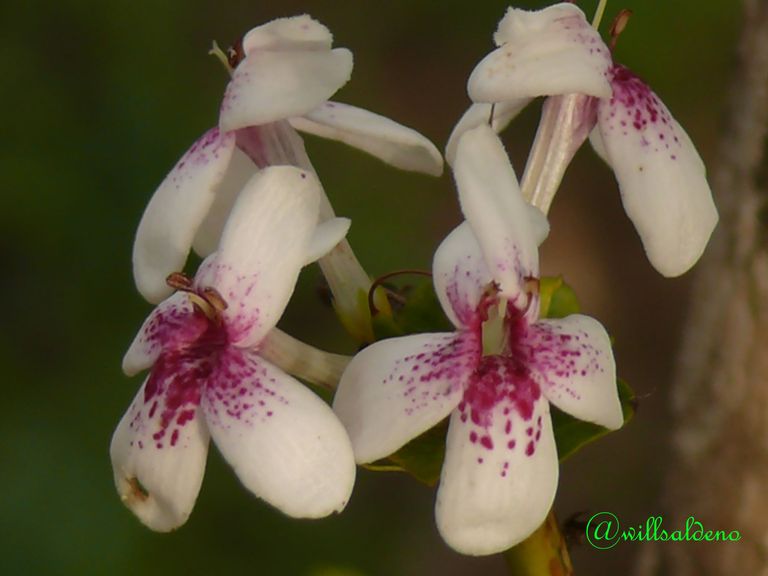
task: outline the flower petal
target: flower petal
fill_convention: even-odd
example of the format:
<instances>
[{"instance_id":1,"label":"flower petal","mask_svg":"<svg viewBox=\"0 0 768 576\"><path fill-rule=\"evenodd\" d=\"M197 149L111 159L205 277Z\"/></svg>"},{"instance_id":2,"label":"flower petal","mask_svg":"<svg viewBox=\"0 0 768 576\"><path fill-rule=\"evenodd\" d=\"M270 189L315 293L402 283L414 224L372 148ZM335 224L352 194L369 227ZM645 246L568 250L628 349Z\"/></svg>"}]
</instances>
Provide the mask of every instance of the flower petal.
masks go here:
<instances>
[{"instance_id":1,"label":"flower petal","mask_svg":"<svg viewBox=\"0 0 768 576\"><path fill-rule=\"evenodd\" d=\"M610 53L596 30L589 25L580 9L572 4L562 3L537 11L527 11L510 7L500 23L494 38L500 47L485 57L472 72L468 84L469 97L476 102L499 102L507 100L540 96L578 93L600 97L610 97L611 91L605 75L611 64Z\"/></svg>"},{"instance_id":2,"label":"flower petal","mask_svg":"<svg viewBox=\"0 0 768 576\"><path fill-rule=\"evenodd\" d=\"M137 288L149 302L158 303L171 294L172 289L166 285L165 279L170 273L182 270L196 232L210 209L217 188L226 174L235 144L234 134L221 133L214 127L196 141L180 160L157 189L146 208L138 228L133 250L133 271Z\"/></svg>"},{"instance_id":3,"label":"flower petal","mask_svg":"<svg viewBox=\"0 0 768 576\"><path fill-rule=\"evenodd\" d=\"M484 293L493 280L484 259L481 248L468 222L463 222L446 237L435 252L433 263L433 281L436 293L443 309L451 322L457 327L470 327L482 321L479 315L478 308Z\"/></svg>"},{"instance_id":4,"label":"flower petal","mask_svg":"<svg viewBox=\"0 0 768 576\"><path fill-rule=\"evenodd\" d=\"M252 29L244 35L242 42L243 52L247 55L258 50L330 50L333 38L328 28L308 15L304 15L276 19Z\"/></svg>"},{"instance_id":5,"label":"flower petal","mask_svg":"<svg viewBox=\"0 0 768 576\"><path fill-rule=\"evenodd\" d=\"M476 377L467 388L465 399L451 417L446 444L446 455L437 497L436 512L437 526L442 536L451 547L464 554L482 555L500 552L520 542L532 533L544 520L553 503L558 479L558 462L548 405L535 383L520 376L514 361L497 356L484 357Z\"/></svg>"},{"instance_id":6,"label":"flower petal","mask_svg":"<svg viewBox=\"0 0 768 576\"><path fill-rule=\"evenodd\" d=\"M199 389L191 377L194 371L189 369L176 372L174 367L156 367L141 388L129 409L121 420L112 438L110 451L116 487L123 501L144 524L155 531L170 531L183 524L191 512L202 482L209 438L207 430L199 412Z\"/></svg>"},{"instance_id":7,"label":"flower petal","mask_svg":"<svg viewBox=\"0 0 768 576\"><path fill-rule=\"evenodd\" d=\"M522 98L502 101L494 104L484 103L474 103L469 107L455 126L449 138L445 151L446 160L449 165L453 166L459 139L466 131L482 124L490 124L497 134L504 130L508 125L531 100L531 98Z\"/></svg>"},{"instance_id":8,"label":"flower petal","mask_svg":"<svg viewBox=\"0 0 768 576\"><path fill-rule=\"evenodd\" d=\"M193 248L197 254L204 258L216 250L227 219L238 195L248 181L256 173L257 168L247 155L235 147L226 175L218 187L212 204L205 218L199 227L193 241Z\"/></svg>"},{"instance_id":9,"label":"flower petal","mask_svg":"<svg viewBox=\"0 0 768 576\"><path fill-rule=\"evenodd\" d=\"M666 277L678 276L694 265L701 255L718 220L718 216L706 178L705 167L689 137L650 88L626 68L618 66L613 69L613 99L600 101L598 108L598 130L593 131L591 138L595 148L614 170L620 189L625 210L637 229L651 264Z\"/></svg>"},{"instance_id":10,"label":"flower petal","mask_svg":"<svg viewBox=\"0 0 768 576\"><path fill-rule=\"evenodd\" d=\"M364 151L395 167L405 170L420 172L436 176L442 175L443 165L442 157L434 144L416 131L395 122L383 116L345 104L336 102L326 102L301 117L290 118L291 125L298 130L325 138L339 141Z\"/></svg>"},{"instance_id":11,"label":"flower petal","mask_svg":"<svg viewBox=\"0 0 768 576\"><path fill-rule=\"evenodd\" d=\"M595 423L610 429L619 429L623 423L622 407L617 393L616 368L609 337L602 325L591 317L578 314L561 319L543 319L529 327L525 342L529 368L549 401L562 410L579 419Z\"/></svg>"},{"instance_id":12,"label":"flower petal","mask_svg":"<svg viewBox=\"0 0 768 576\"><path fill-rule=\"evenodd\" d=\"M208 327L208 322L202 314L196 313L191 301L185 292L177 292L158 305L147 318L131 344L123 359L122 367L125 375L132 376L152 366L162 353L176 351L197 340Z\"/></svg>"},{"instance_id":13,"label":"flower petal","mask_svg":"<svg viewBox=\"0 0 768 576\"><path fill-rule=\"evenodd\" d=\"M342 376L332 406L349 433L354 449L356 461L360 463L370 462L390 455L409 441L432 427L445 418L461 399L464 384L469 378L481 354L479 338L471 332L458 333L424 334L382 340L367 347L355 356Z\"/></svg>"},{"instance_id":14,"label":"flower petal","mask_svg":"<svg viewBox=\"0 0 768 576\"><path fill-rule=\"evenodd\" d=\"M292 517L321 517L343 510L350 496L355 479L355 466L351 445L343 427L328 405L299 382L252 353L232 348L221 359L221 366L206 388L202 404L211 436L224 457L233 467L237 475L246 487L257 496Z\"/></svg>"},{"instance_id":15,"label":"flower petal","mask_svg":"<svg viewBox=\"0 0 768 576\"><path fill-rule=\"evenodd\" d=\"M340 217L336 217L329 220L324 221L317 226L310 241L309 250L305 257L304 265L317 261L336 247L345 237L351 225L351 219Z\"/></svg>"},{"instance_id":16,"label":"flower petal","mask_svg":"<svg viewBox=\"0 0 768 576\"><path fill-rule=\"evenodd\" d=\"M216 290L228 306L222 313L228 330L230 344L245 348L256 345L278 321L293 292L298 275L310 251L310 242L317 224L321 188L316 176L304 170L288 166L273 166L260 171L249 181L239 195L223 233L219 250L202 265L195 279L195 286L199 290L209 287Z\"/></svg>"},{"instance_id":17,"label":"flower petal","mask_svg":"<svg viewBox=\"0 0 768 576\"><path fill-rule=\"evenodd\" d=\"M522 197L515 174L500 140L490 127L481 125L465 133L459 141L454 169L462 210L482 249L486 263L499 286L501 295L522 310L527 304L528 298L524 290L524 278L539 274L537 239L527 206Z\"/></svg>"},{"instance_id":18,"label":"flower petal","mask_svg":"<svg viewBox=\"0 0 768 576\"><path fill-rule=\"evenodd\" d=\"M329 98L350 79L353 64L352 53L345 49L338 48L330 51L256 51L244 59L236 68L226 90L220 113L220 129L226 131L263 124L306 114Z\"/></svg>"}]
</instances>

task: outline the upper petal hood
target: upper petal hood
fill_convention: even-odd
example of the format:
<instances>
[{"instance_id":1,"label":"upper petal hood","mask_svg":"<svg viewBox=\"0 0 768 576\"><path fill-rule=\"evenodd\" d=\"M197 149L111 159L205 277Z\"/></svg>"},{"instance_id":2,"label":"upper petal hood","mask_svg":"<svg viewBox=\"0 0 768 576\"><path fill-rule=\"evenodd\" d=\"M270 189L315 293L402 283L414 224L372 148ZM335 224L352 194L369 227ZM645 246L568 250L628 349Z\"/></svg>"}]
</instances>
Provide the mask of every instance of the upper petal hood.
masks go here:
<instances>
[{"instance_id":1,"label":"upper petal hood","mask_svg":"<svg viewBox=\"0 0 768 576\"><path fill-rule=\"evenodd\" d=\"M247 55L258 50L331 50L333 37L328 28L307 14L298 16L276 19L252 29L243 36L242 43L243 52Z\"/></svg>"},{"instance_id":2,"label":"upper petal hood","mask_svg":"<svg viewBox=\"0 0 768 576\"><path fill-rule=\"evenodd\" d=\"M286 166L274 166L262 170L251 179L239 195L223 232L219 248L201 267L195 279L195 287L199 291L209 287L215 289L228 305L222 313L227 326L231 344L242 347L249 347L257 344L278 321L293 292L300 269L306 263L312 237L316 229L320 199L320 183L314 175L302 169Z\"/></svg>"},{"instance_id":3,"label":"upper petal hood","mask_svg":"<svg viewBox=\"0 0 768 576\"><path fill-rule=\"evenodd\" d=\"M331 97L338 89L349 81L353 65L352 53L345 49L339 48L331 50L274 51L254 51L238 65L226 90L220 111L220 128L224 131L263 124L306 114Z\"/></svg>"},{"instance_id":4,"label":"upper petal hood","mask_svg":"<svg viewBox=\"0 0 768 576\"><path fill-rule=\"evenodd\" d=\"M157 189L146 208L139 225L133 249L133 268L136 285L143 296L152 303L158 303L171 294L172 289L164 282L170 273L182 270L196 233L209 211L215 197L215 192L226 174L235 146L235 134L224 134L214 127L196 141L180 160Z\"/></svg>"},{"instance_id":5,"label":"upper petal hood","mask_svg":"<svg viewBox=\"0 0 768 576\"><path fill-rule=\"evenodd\" d=\"M308 133L342 142L366 152L397 168L438 176L442 173L443 165L442 158L436 147L427 139L419 133L385 117L353 106L336 102L325 102L303 116L290 119L291 125L298 130Z\"/></svg>"},{"instance_id":6,"label":"upper petal hood","mask_svg":"<svg viewBox=\"0 0 768 576\"><path fill-rule=\"evenodd\" d=\"M499 48L484 58L472 72L468 84L469 97L476 102L495 102L536 96L578 93L600 97L610 97L611 89L605 75L611 64L610 53L596 30L589 25L580 9L572 4L561 3L536 12L510 8L500 23L494 38Z\"/></svg>"},{"instance_id":7,"label":"upper petal hood","mask_svg":"<svg viewBox=\"0 0 768 576\"><path fill-rule=\"evenodd\" d=\"M488 125L482 125L465 133L459 142L454 170L463 212L482 249L489 270L499 286L501 295L522 310L529 300L523 288L526 277L538 277L539 271L537 233L532 220L530 209L522 197L516 177L507 155L498 137Z\"/></svg>"},{"instance_id":8,"label":"upper petal hood","mask_svg":"<svg viewBox=\"0 0 768 576\"><path fill-rule=\"evenodd\" d=\"M600 101L598 108L598 126L591 137L594 148L613 169L619 185L625 210L637 229L649 259L655 268L665 276L676 276L685 272L699 259L718 220L718 216L706 178L705 167L689 137L671 115L666 107L644 82L624 67L616 66L612 75L614 97Z\"/></svg>"}]
</instances>

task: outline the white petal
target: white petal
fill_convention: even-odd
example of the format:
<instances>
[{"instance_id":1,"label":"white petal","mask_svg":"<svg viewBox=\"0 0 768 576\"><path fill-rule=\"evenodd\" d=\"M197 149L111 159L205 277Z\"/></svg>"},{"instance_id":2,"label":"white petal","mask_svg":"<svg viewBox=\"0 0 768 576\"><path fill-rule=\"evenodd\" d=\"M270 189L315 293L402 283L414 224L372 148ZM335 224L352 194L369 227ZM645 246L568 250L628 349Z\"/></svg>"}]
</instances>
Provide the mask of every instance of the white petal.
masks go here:
<instances>
[{"instance_id":1,"label":"white petal","mask_svg":"<svg viewBox=\"0 0 768 576\"><path fill-rule=\"evenodd\" d=\"M224 457L233 467L238 477L249 490L286 514L295 517L322 517L344 509L352 490L355 476L355 465L350 442L343 427L328 405L299 382L252 353L232 348L221 359L221 366L205 390L203 408L212 438Z\"/></svg>"},{"instance_id":2,"label":"white petal","mask_svg":"<svg viewBox=\"0 0 768 576\"><path fill-rule=\"evenodd\" d=\"M502 101L495 104L483 103L475 103L470 106L455 126L449 138L445 152L446 160L449 165L453 166L459 138L468 130L482 124L490 124L496 133L503 131L507 126L531 100L531 98L522 98ZM493 115L491 119L491 111L493 111Z\"/></svg>"},{"instance_id":3,"label":"white petal","mask_svg":"<svg viewBox=\"0 0 768 576\"><path fill-rule=\"evenodd\" d=\"M204 316L196 313L191 301L185 292L177 292L158 305L147 318L131 344L123 359L122 367L125 375L132 376L152 366L162 352L178 350L197 340L208 327L208 323Z\"/></svg>"},{"instance_id":4,"label":"white petal","mask_svg":"<svg viewBox=\"0 0 768 576\"><path fill-rule=\"evenodd\" d=\"M317 224L320 195L320 184L314 175L298 168L286 166L267 167L255 175L240 193L224 230L218 251L202 265L195 279L197 289L214 288L229 306L223 313L231 344L246 348L255 345L278 321L293 292L300 269L306 261L311 239Z\"/></svg>"},{"instance_id":5,"label":"white petal","mask_svg":"<svg viewBox=\"0 0 768 576\"><path fill-rule=\"evenodd\" d=\"M352 54L347 49L340 48L328 51L296 51L284 52L256 51L244 59L236 68L226 90L220 113L220 129L227 131L250 126L260 125L305 114L329 98L350 79L353 63Z\"/></svg>"},{"instance_id":6,"label":"white petal","mask_svg":"<svg viewBox=\"0 0 768 576\"><path fill-rule=\"evenodd\" d=\"M299 16L275 19L265 24L252 29L243 37L242 42L243 52L247 55L256 50L330 50L333 38L327 27L305 14Z\"/></svg>"},{"instance_id":7,"label":"white petal","mask_svg":"<svg viewBox=\"0 0 768 576\"><path fill-rule=\"evenodd\" d=\"M550 510L555 495L558 478L558 462L548 405L535 383L518 375L514 360L486 356L476 378L467 389L465 399L451 417L446 446L446 456L437 497L436 518L439 531L449 545L463 554L482 555L500 552L522 541L541 525Z\"/></svg>"},{"instance_id":8,"label":"white petal","mask_svg":"<svg viewBox=\"0 0 768 576\"><path fill-rule=\"evenodd\" d=\"M572 4L562 3L536 12L510 8L500 24L494 39L501 46L484 58L472 72L468 84L469 97L476 102L499 102L507 100L540 96L578 93L600 97L610 97L611 89L605 75L611 63L610 53L597 32L586 22L583 12Z\"/></svg>"},{"instance_id":9,"label":"white petal","mask_svg":"<svg viewBox=\"0 0 768 576\"><path fill-rule=\"evenodd\" d=\"M502 296L521 309L527 305L528 299L523 286L526 277L537 277L539 273L537 239L530 218L530 213L522 197L515 174L500 140L490 127L482 125L465 133L459 141L454 171L463 212L480 244L487 264L494 278L498 282Z\"/></svg>"},{"instance_id":10,"label":"white petal","mask_svg":"<svg viewBox=\"0 0 768 576\"><path fill-rule=\"evenodd\" d=\"M545 395L555 406L577 418L598 424L611 429L619 429L623 423L622 409L617 391L616 367L609 337L602 325L591 317L576 314L562 319L543 319L529 327L525 340L526 353L532 376L540 385Z\"/></svg>"},{"instance_id":11,"label":"white petal","mask_svg":"<svg viewBox=\"0 0 768 576\"><path fill-rule=\"evenodd\" d=\"M676 276L685 272L699 259L718 220L718 216L706 178L705 167L689 137L650 88L624 67L615 67L613 78L614 97L600 102L598 109L599 136L593 131L593 145L613 168L620 187L624 208L638 231L649 259L655 268L665 276Z\"/></svg>"},{"instance_id":12,"label":"white petal","mask_svg":"<svg viewBox=\"0 0 768 576\"><path fill-rule=\"evenodd\" d=\"M433 281L438 298L444 311L452 323L458 327L468 327L480 321L478 308L484 293L493 280L477 240L468 223L464 221L445 238L436 251L433 260Z\"/></svg>"},{"instance_id":13,"label":"white petal","mask_svg":"<svg viewBox=\"0 0 768 576\"><path fill-rule=\"evenodd\" d=\"M304 265L317 261L328 253L340 243L345 237L351 225L351 219L340 217L336 217L329 220L324 221L317 226L310 241L309 251L305 256Z\"/></svg>"},{"instance_id":14,"label":"white petal","mask_svg":"<svg viewBox=\"0 0 768 576\"><path fill-rule=\"evenodd\" d=\"M155 192L144 213L138 228L133 250L133 268L135 281L140 292L149 302L158 303L171 294L172 289L166 285L165 279L170 273L182 270L198 227L206 216L214 199L215 192L226 173L235 144L234 134L222 134L215 128L205 133L184 155Z\"/></svg>"},{"instance_id":15,"label":"white petal","mask_svg":"<svg viewBox=\"0 0 768 576\"><path fill-rule=\"evenodd\" d=\"M180 374L170 371L157 370L147 379L119 424L112 438L110 451L116 487L123 501L142 522L153 530L166 531L175 529L186 521L194 506L203 478L209 435L199 412L199 396L184 396L188 391L175 380Z\"/></svg>"},{"instance_id":16,"label":"white petal","mask_svg":"<svg viewBox=\"0 0 768 576\"><path fill-rule=\"evenodd\" d=\"M335 396L333 408L350 434L357 462L361 463L370 462L390 455L412 439L431 428L446 417L462 397L463 385L469 378L480 357L480 344L478 336L465 331L464 333L423 334L383 340L369 346L357 354L344 372Z\"/></svg>"},{"instance_id":17,"label":"white petal","mask_svg":"<svg viewBox=\"0 0 768 576\"><path fill-rule=\"evenodd\" d=\"M297 130L326 138L339 141L364 151L395 167L405 170L420 172L436 176L442 175L443 165L442 157L433 143L414 130L397 123L383 116L345 104L334 102L325 102L302 117L291 118L290 122Z\"/></svg>"},{"instance_id":18,"label":"white petal","mask_svg":"<svg viewBox=\"0 0 768 576\"><path fill-rule=\"evenodd\" d=\"M256 172L257 168L247 155L235 147L226 175L218 187L214 200L207 215L201 224L193 240L193 248L198 255L205 257L214 252L217 248L224 226L239 193L248 181Z\"/></svg>"}]
</instances>

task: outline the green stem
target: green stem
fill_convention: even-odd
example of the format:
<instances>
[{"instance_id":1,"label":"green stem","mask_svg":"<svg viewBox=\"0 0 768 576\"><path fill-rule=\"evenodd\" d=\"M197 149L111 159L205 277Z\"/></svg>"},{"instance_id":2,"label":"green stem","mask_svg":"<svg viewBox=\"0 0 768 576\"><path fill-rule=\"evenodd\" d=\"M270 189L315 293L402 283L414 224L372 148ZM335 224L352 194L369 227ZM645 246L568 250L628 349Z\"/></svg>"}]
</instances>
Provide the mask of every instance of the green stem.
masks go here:
<instances>
[{"instance_id":1,"label":"green stem","mask_svg":"<svg viewBox=\"0 0 768 576\"><path fill-rule=\"evenodd\" d=\"M566 543L553 511L551 511L543 524L523 542L503 553L511 576L573 576L573 569Z\"/></svg>"}]
</instances>

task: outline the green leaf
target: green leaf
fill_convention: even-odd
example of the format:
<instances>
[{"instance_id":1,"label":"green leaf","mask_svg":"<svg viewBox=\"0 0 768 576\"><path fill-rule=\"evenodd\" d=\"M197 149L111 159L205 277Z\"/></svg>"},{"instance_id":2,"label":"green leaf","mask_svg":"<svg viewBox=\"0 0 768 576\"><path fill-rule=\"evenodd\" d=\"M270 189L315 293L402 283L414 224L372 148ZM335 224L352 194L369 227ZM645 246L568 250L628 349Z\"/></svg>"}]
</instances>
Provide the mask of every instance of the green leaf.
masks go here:
<instances>
[{"instance_id":1,"label":"green leaf","mask_svg":"<svg viewBox=\"0 0 768 576\"><path fill-rule=\"evenodd\" d=\"M561 462L586 445L611 432L611 430L595 424L579 420L561 411L550 404L554 433L558 451L558 457ZM633 391L625 381L619 378L617 383L618 391L623 413L625 426L633 418L636 408L636 399Z\"/></svg>"}]
</instances>

